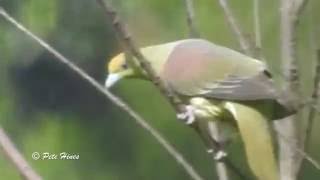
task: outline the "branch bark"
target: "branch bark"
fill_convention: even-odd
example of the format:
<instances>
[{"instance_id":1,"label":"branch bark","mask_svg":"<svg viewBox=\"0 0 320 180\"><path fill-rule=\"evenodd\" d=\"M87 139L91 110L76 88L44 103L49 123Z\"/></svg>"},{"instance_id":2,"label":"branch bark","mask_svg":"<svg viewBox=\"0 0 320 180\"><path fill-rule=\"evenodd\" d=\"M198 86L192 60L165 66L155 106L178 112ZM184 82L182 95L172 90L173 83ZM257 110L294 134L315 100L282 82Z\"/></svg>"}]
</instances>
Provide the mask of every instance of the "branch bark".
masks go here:
<instances>
[{"instance_id":1,"label":"branch bark","mask_svg":"<svg viewBox=\"0 0 320 180\"><path fill-rule=\"evenodd\" d=\"M238 41L241 48L244 53L250 56L254 56L254 44L250 42L243 32L240 26L233 13L229 7L227 0L219 0L219 3L225 15L226 20L228 23L235 37Z\"/></svg>"},{"instance_id":2,"label":"branch bark","mask_svg":"<svg viewBox=\"0 0 320 180\"><path fill-rule=\"evenodd\" d=\"M188 27L189 31L189 37L192 38L199 38L200 36L200 34L196 27L195 22L195 15L194 11L193 0L184 0L186 12L187 22Z\"/></svg>"},{"instance_id":3,"label":"branch bark","mask_svg":"<svg viewBox=\"0 0 320 180\"><path fill-rule=\"evenodd\" d=\"M281 0L281 22L280 27L281 25L281 57L283 64L283 68L284 76L286 79L286 83L285 87L292 91L299 99L299 80L297 66L296 43L296 36L297 26L299 22L299 18L304 7L308 0Z\"/></svg>"},{"instance_id":4,"label":"branch bark","mask_svg":"<svg viewBox=\"0 0 320 180\"><path fill-rule=\"evenodd\" d=\"M281 57L282 61L285 80L284 88L286 92L290 92L293 99L295 99L297 103L300 97L298 67L297 69L296 40L296 36L297 26L299 22L299 18L304 7L308 0L281 0L281 9L280 13L281 17L281 22L280 26L281 30ZM277 128L280 129L284 136L290 140L291 144L286 143L283 138L278 138L279 142L280 154L279 152L280 160L280 174L282 180L292 180L296 179L299 171L302 160L302 156L298 153L297 153L296 149L300 149L301 145L301 137L298 136L297 115L286 118L283 120L276 123Z\"/></svg>"},{"instance_id":5,"label":"branch bark","mask_svg":"<svg viewBox=\"0 0 320 180\"><path fill-rule=\"evenodd\" d=\"M264 58L262 54L262 38L261 31L260 14L260 0L253 0L253 12L254 24L255 42L255 51L256 55L261 59L259 60L264 60Z\"/></svg>"},{"instance_id":6,"label":"branch bark","mask_svg":"<svg viewBox=\"0 0 320 180\"><path fill-rule=\"evenodd\" d=\"M312 166L318 170L320 170L320 163L312 157L301 148L294 149L294 147L292 147L293 149L294 150L310 163ZM288 147L289 146L296 143L296 142L291 140L285 136L282 132L282 130L277 130L277 133L279 137L283 140L283 142L287 143Z\"/></svg>"},{"instance_id":7,"label":"branch bark","mask_svg":"<svg viewBox=\"0 0 320 180\"><path fill-rule=\"evenodd\" d=\"M14 144L10 139L4 130L0 126L0 148L3 152L4 154L9 160L13 164L24 179L29 180L40 180L42 179L40 175L36 173L36 172L28 163L23 156L17 149ZM1 14L1 10L0 8L0 12Z\"/></svg>"},{"instance_id":8,"label":"branch bark","mask_svg":"<svg viewBox=\"0 0 320 180\"><path fill-rule=\"evenodd\" d=\"M224 146L221 144L222 140L221 133L221 127L219 127L219 122L215 122L213 121L208 123L208 130L212 138L213 138L218 142L220 142L219 146L222 147ZM216 165L216 170L219 180L229 180L230 178L228 174L227 166L224 161L218 162L216 160L215 167ZM225 150L223 149L222 149L223 151Z\"/></svg>"},{"instance_id":9,"label":"branch bark","mask_svg":"<svg viewBox=\"0 0 320 180\"><path fill-rule=\"evenodd\" d=\"M260 19L260 0L253 0L253 13L254 21L255 37L255 41L256 47L261 48L262 43L261 36Z\"/></svg>"},{"instance_id":10,"label":"branch bark","mask_svg":"<svg viewBox=\"0 0 320 180\"><path fill-rule=\"evenodd\" d=\"M312 101L316 104L318 103L320 94L320 49L318 49L316 53L317 55L316 68L314 80L314 85L312 95ZM315 105L311 106L309 114L307 120L307 126L304 139L304 148L308 151L309 144L311 137L312 129L314 120L315 120L317 114L317 110Z\"/></svg>"},{"instance_id":11,"label":"branch bark","mask_svg":"<svg viewBox=\"0 0 320 180\"><path fill-rule=\"evenodd\" d=\"M309 33L309 37L310 47L312 54L312 59L316 62L315 69L314 77L312 95L311 93L312 104L307 119L306 128L303 139L305 151L308 152L309 146L310 148L311 134L313 129L314 121L317 115L318 110L317 106L319 102L320 90L320 50L318 46L317 39L317 33L320 32L318 29L313 26L313 19L311 6L308 7L309 23L309 29L310 29Z\"/></svg>"},{"instance_id":12,"label":"branch bark","mask_svg":"<svg viewBox=\"0 0 320 180\"><path fill-rule=\"evenodd\" d=\"M12 17L0 6L0 14L6 20L24 33L29 37L40 45L57 58L57 60L64 64L94 87L98 91L105 95L109 99L117 106L131 116L136 122L139 125L145 130L152 135L161 146L174 158L179 165L181 165L190 177L195 180L201 180L203 179L194 169L191 164L187 162L180 152L177 151L159 132L150 125L144 119L125 103L119 98L107 90L102 86L95 80L72 62L57 51L47 43L24 27L21 23L19 23Z\"/></svg>"}]
</instances>

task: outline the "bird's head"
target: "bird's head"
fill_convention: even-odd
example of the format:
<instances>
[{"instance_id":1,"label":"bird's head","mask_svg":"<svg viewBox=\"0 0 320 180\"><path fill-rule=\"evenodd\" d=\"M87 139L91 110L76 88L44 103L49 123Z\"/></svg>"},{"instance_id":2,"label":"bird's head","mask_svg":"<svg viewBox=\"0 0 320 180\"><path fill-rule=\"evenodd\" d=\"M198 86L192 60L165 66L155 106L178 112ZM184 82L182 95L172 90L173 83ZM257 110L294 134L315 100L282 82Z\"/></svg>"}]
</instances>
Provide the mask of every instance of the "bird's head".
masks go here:
<instances>
[{"instance_id":1,"label":"bird's head","mask_svg":"<svg viewBox=\"0 0 320 180\"><path fill-rule=\"evenodd\" d=\"M111 59L107 65L107 69L109 74L105 82L105 85L108 89L121 79L128 78L136 78L140 79L149 80L147 73L140 65L135 57L128 55L130 54L120 53ZM150 64L153 69L157 75L159 75L166 62L171 51L175 47L176 43L166 43L168 44L150 46L142 48L140 50Z\"/></svg>"},{"instance_id":2,"label":"bird's head","mask_svg":"<svg viewBox=\"0 0 320 180\"><path fill-rule=\"evenodd\" d=\"M105 86L108 88L109 88L115 84L115 83L124 78L132 78L141 76L141 74L139 68L135 65L133 60L127 58L129 58L130 57L126 57L124 53L120 53L111 59L107 65L108 74L107 78L105 82Z\"/></svg>"}]
</instances>

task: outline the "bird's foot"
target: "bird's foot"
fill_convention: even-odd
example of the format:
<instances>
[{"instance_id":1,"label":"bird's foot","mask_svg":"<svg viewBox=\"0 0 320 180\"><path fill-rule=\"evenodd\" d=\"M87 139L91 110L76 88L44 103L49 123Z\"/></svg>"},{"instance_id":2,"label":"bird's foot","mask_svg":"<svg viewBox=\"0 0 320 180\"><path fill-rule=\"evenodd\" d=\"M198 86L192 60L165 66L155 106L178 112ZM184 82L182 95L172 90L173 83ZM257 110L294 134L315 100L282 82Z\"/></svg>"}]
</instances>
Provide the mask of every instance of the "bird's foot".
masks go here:
<instances>
[{"instance_id":1,"label":"bird's foot","mask_svg":"<svg viewBox=\"0 0 320 180\"><path fill-rule=\"evenodd\" d=\"M224 150L220 150L216 152L214 156L214 158L216 161L220 161L226 157L227 155L227 154Z\"/></svg>"},{"instance_id":2,"label":"bird's foot","mask_svg":"<svg viewBox=\"0 0 320 180\"><path fill-rule=\"evenodd\" d=\"M227 153L223 150L218 150L216 153L214 149L207 149L207 153L209 154L213 154L213 156L214 160L219 161L220 161L226 157L227 155Z\"/></svg>"},{"instance_id":3,"label":"bird's foot","mask_svg":"<svg viewBox=\"0 0 320 180\"><path fill-rule=\"evenodd\" d=\"M190 125L194 123L196 118L195 119L195 115L194 111L195 111L194 107L190 106L192 105L189 105L185 106L185 112L181 113L179 113L178 112L177 117L179 120L183 120L187 125Z\"/></svg>"}]
</instances>

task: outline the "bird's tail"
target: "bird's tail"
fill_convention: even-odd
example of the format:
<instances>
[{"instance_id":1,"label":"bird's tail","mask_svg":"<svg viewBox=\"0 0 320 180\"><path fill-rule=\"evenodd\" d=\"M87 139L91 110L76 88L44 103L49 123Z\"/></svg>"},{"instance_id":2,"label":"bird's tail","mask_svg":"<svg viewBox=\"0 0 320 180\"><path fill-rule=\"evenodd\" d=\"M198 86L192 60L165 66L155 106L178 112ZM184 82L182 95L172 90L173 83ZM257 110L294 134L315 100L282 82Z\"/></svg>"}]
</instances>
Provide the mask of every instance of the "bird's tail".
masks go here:
<instances>
[{"instance_id":1,"label":"bird's tail","mask_svg":"<svg viewBox=\"0 0 320 180\"><path fill-rule=\"evenodd\" d=\"M248 163L250 168L259 180L279 180L279 174L273 147L272 139L269 127L268 120L261 112L256 109L246 105L238 103L232 102L226 102L225 107L233 116L237 124L241 137L243 141L247 158Z\"/></svg>"}]
</instances>

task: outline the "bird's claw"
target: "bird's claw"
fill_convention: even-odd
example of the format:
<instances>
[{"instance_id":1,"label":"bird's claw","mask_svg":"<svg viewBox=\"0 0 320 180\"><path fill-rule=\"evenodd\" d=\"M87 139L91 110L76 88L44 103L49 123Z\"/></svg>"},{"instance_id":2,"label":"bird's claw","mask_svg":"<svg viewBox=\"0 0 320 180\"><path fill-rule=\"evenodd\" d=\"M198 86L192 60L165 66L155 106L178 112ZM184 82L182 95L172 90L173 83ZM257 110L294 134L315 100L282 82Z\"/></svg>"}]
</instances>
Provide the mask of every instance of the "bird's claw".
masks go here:
<instances>
[{"instance_id":1,"label":"bird's claw","mask_svg":"<svg viewBox=\"0 0 320 180\"><path fill-rule=\"evenodd\" d=\"M216 152L215 153L214 149L208 149L207 152L209 154L214 154L213 158L215 159L213 160L220 161L226 157L227 155L227 153L223 150L219 150Z\"/></svg>"},{"instance_id":2,"label":"bird's claw","mask_svg":"<svg viewBox=\"0 0 320 180\"><path fill-rule=\"evenodd\" d=\"M185 107L185 112L177 114L177 118L184 121L187 125L189 125L193 123L194 123L195 119L194 108L190 105L189 105Z\"/></svg>"},{"instance_id":3,"label":"bird's claw","mask_svg":"<svg viewBox=\"0 0 320 180\"><path fill-rule=\"evenodd\" d=\"M227 156L227 153L225 151L221 150L219 150L219 151L215 153L214 158L216 161L219 161L223 159Z\"/></svg>"}]
</instances>

